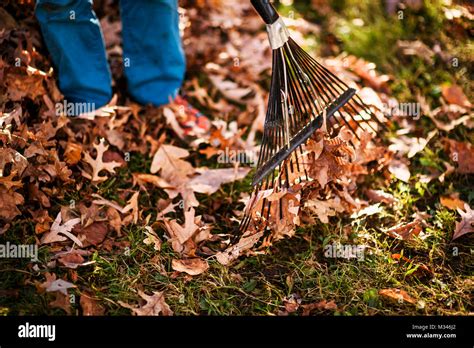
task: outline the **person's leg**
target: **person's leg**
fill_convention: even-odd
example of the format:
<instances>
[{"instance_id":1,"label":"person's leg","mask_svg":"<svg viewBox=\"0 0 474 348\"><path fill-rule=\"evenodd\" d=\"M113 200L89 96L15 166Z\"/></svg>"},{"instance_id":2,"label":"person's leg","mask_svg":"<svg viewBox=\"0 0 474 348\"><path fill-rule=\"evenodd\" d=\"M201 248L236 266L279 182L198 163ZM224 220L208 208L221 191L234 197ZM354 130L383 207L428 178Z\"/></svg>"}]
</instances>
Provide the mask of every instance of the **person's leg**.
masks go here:
<instances>
[{"instance_id":1,"label":"person's leg","mask_svg":"<svg viewBox=\"0 0 474 348\"><path fill-rule=\"evenodd\" d=\"M38 19L45 42L59 75L59 87L68 102L75 103L94 103L96 108L102 106L108 102L112 96L111 83L111 78L106 56L103 38L98 20L92 8L92 0L37 0L35 12Z\"/></svg>"},{"instance_id":2,"label":"person's leg","mask_svg":"<svg viewBox=\"0 0 474 348\"><path fill-rule=\"evenodd\" d=\"M124 69L128 84L129 93L138 103L160 105L168 103L170 99L174 99L183 81L186 63L179 33L179 18L177 0L120 0L121 7Z\"/></svg>"}]
</instances>

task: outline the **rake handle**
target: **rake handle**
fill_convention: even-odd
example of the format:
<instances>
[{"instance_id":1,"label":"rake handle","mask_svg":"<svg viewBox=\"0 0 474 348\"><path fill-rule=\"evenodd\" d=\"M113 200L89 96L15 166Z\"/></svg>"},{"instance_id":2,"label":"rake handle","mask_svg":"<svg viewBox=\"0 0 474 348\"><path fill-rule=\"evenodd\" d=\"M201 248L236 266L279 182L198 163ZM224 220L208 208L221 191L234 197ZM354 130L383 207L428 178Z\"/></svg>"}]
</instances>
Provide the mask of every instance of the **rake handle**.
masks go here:
<instances>
[{"instance_id":1,"label":"rake handle","mask_svg":"<svg viewBox=\"0 0 474 348\"><path fill-rule=\"evenodd\" d=\"M272 4L271 5L272 0L251 0L251 3L257 12L266 24L272 24L279 19L279 15Z\"/></svg>"}]
</instances>

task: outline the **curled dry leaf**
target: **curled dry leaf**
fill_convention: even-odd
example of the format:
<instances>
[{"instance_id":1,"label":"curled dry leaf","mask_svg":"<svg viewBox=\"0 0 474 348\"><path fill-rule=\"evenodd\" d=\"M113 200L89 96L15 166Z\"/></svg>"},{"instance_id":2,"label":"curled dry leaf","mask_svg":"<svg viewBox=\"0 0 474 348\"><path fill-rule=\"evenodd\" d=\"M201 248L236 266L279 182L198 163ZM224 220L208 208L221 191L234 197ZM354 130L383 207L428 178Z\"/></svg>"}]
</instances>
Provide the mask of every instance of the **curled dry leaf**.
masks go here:
<instances>
[{"instance_id":1,"label":"curled dry leaf","mask_svg":"<svg viewBox=\"0 0 474 348\"><path fill-rule=\"evenodd\" d=\"M29 98L33 100L45 94L46 94L43 84L43 80L44 82L46 73L42 73L45 75L38 74L34 74L28 75L21 73L12 73L14 72L6 74L5 78L4 83L7 88L8 98L13 101L21 101L25 97Z\"/></svg>"},{"instance_id":2,"label":"curled dry leaf","mask_svg":"<svg viewBox=\"0 0 474 348\"><path fill-rule=\"evenodd\" d=\"M74 165L78 163L80 161L82 153L82 145L77 143L69 142L68 142L66 146L65 152L64 154L65 158L65 162L69 165Z\"/></svg>"},{"instance_id":3,"label":"curled dry leaf","mask_svg":"<svg viewBox=\"0 0 474 348\"><path fill-rule=\"evenodd\" d=\"M58 257L58 260L60 264L68 268L75 269L84 263L85 259L78 253L70 252L72 253L64 254Z\"/></svg>"},{"instance_id":4,"label":"curled dry leaf","mask_svg":"<svg viewBox=\"0 0 474 348\"><path fill-rule=\"evenodd\" d=\"M250 170L249 168L241 168L209 169L205 167L199 168L195 168L188 162L183 159L190 155L187 150L171 145L162 144L157 151L153 158L150 171L153 173L159 172L159 176L146 174L134 174L134 183L150 183L165 190L171 199L175 198L179 193L183 199L185 211L190 207L195 207L199 205L194 193L214 194L222 184L231 182L244 178Z\"/></svg>"},{"instance_id":5,"label":"curled dry leaf","mask_svg":"<svg viewBox=\"0 0 474 348\"><path fill-rule=\"evenodd\" d=\"M132 222L136 224L138 222L139 216L139 208L138 203L139 193L138 191L133 193L131 197L127 202L128 204L122 209L122 213L126 214L126 213L130 212L130 214L125 217L122 221L123 225L127 225Z\"/></svg>"},{"instance_id":6,"label":"curled dry leaf","mask_svg":"<svg viewBox=\"0 0 474 348\"><path fill-rule=\"evenodd\" d=\"M351 218L359 218L363 216L369 216L373 215L378 214L383 211L383 209L378 202L375 204L371 205L353 213L351 216Z\"/></svg>"},{"instance_id":7,"label":"curled dry leaf","mask_svg":"<svg viewBox=\"0 0 474 348\"><path fill-rule=\"evenodd\" d=\"M337 309L337 305L334 301L330 301L322 300L322 301L309 304L302 305L303 311L303 316L308 316L314 310L335 310Z\"/></svg>"},{"instance_id":8,"label":"curled dry leaf","mask_svg":"<svg viewBox=\"0 0 474 348\"><path fill-rule=\"evenodd\" d=\"M449 196L444 196L440 197L440 201L441 205L450 209L454 210L459 209L463 209L466 203L459 198L459 193L455 193L457 194L452 194Z\"/></svg>"},{"instance_id":9,"label":"curled dry leaf","mask_svg":"<svg viewBox=\"0 0 474 348\"><path fill-rule=\"evenodd\" d=\"M218 75L209 75L209 78L215 87L228 99L238 103L247 103L243 98L247 96L252 92L252 88L242 88L236 83L230 80L226 80L222 77Z\"/></svg>"},{"instance_id":10,"label":"curled dry leaf","mask_svg":"<svg viewBox=\"0 0 474 348\"><path fill-rule=\"evenodd\" d=\"M146 303L143 307L137 306L133 306L128 304L121 301L117 302L123 307L130 309L134 315L141 316L160 316L158 315L167 316L172 316L173 312L165 301L164 292L153 291L153 295L150 296L143 292L139 290L138 293L140 297L146 301Z\"/></svg>"},{"instance_id":11,"label":"curled dry leaf","mask_svg":"<svg viewBox=\"0 0 474 348\"><path fill-rule=\"evenodd\" d=\"M199 204L191 187L188 186L188 182L195 171L191 164L183 159L189 156L189 152L187 150L171 145L162 144L157 150L152 160L150 171L152 174L160 172L160 177L173 187L165 190L171 199L175 198L180 193L185 203L185 208L198 206Z\"/></svg>"},{"instance_id":12,"label":"curled dry leaf","mask_svg":"<svg viewBox=\"0 0 474 348\"><path fill-rule=\"evenodd\" d=\"M263 235L263 232L259 232L253 233L248 231L241 237L237 243L232 245L223 251L219 252L215 255L217 261L223 265L228 265L234 261L240 256L251 250L254 245L258 242Z\"/></svg>"},{"instance_id":13,"label":"curled dry leaf","mask_svg":"<svg viewBox=\"0 0 474 348\"><path fill-rule=\"evenodd\" d=\"M147 237L143 240L144 244L149 245L153 245L155 251L160 251L161 249L162 241L150 226L146 226L145 229L145 233Z\"/></svg>"},{"instance_id":14,"label":"curled dry leaf","mask_svg":"<svg viewBox=\"0 0 474 348\"><path fill-rule=\"evenodd\" d=\"M383 231L390 236L397 239L406 240L410 240L414 236L419 235L422 230L421 224L419 220L414 221L409 223L405 223L399 224L391 228Z\"/></svg>"},{"instance_id":15,"label":"curled dry leaf","mask_svg":"<svg viewBox=\"0 0 474 348\"><path fill-rule=\"evenodd\" d=\"M18 208L18 206L23 204L24 200L23 196L19 193L1 186L0 187L0 218L4 219L7 221L11 221L17 216L21 214L21 212Z\"/></svg>"},{"instance_id":16,"label":"curled dry leaf","mask_svg":"<svg viewBox=\"0 0 474 348\"><path fill-rule=\"evenodd\" d=\"M173 130L180 139L183 139L184 137L185 132L178 122L174 111L168 107L164 107L166 108L163 108L163 114L166 120L166 123L170 125Z\"/></svg>"},{"instance_id":17,"label":"curled dry leaf","mask_svg":"<svg viewBox=\"0 0 474 348\"><path fill-rule=\"evenodd\" d=\"M399 136L396 138L389 139L393 143L387 148L391 151L396 152L401 156L406 154L408 158L412 158L419 152L423 150L431 139L439 132L435 129L428 134L426 138L409 137L404 135Z\"/></svg>"},{"instance_id":18,"label":"curled dry leaf","mask_svg":"<svg viewBox=\"0 0 474 348\"><path fill-rule=\"evenodd\" d=\"M293 313L297 311L300 306L301 302L301 297L296 294L291 294L290 296L286 297L283 299L283 303L285 308L285 311L281 311L277 314L285 316L289 314L289 313Z\"/></svg>"},{"instance_id":19,"label":"curled dry leaf","mask_svg":"<svg viewBox=\"0 0 474 348\"><path fill-rule=\"evenodd\" d=\"M160 176L149 174L133 173L133 187L137 184L141 186L144 186L144 184L148 183L160 188L168 189L172 189L174 185L172 185L162 178Z\"/></svg>"},{"instance_id":20,"label":"curled dry leaf","mask_svg":"<svg viewBox=\"0 0 474 348\"><path fill-rule=\"evenodd\" d=\"M457 210L458 212L461 216L461 220L460 222L456 222L455 231L453 235L453 240L458 238L468 233L470 233L474 232L474 212L467 203L465 203L464 207L464 211L458 208Z\"/></svg>"},{"instance_id":21,"label":"curled dry leaf","mask_svg":"<svg viewBox=\"0 0 474 348\"><path fill-rule=\"evenodd\" d=\"M240 168L210 169L203 167L195 169L199 175L192 178L189 182L189 184L195 192L209 194L209 195L215 193L219 189L221 185L227 183L242 179L246 177L250 170L250 168Z\"/></svg>"},{"instance_id":22,"label":"curled dry leaf","mask_svg":"<svg viewBox=\"0 0 474 348\"><path fill-rule=\"evenodd\" d=\"M131 197L127 202L128 203L126 206L122 207L114 201L107 200L97 194L92 194L92 197L97 198L91 203L98 205L104 205L109 207L122 214L126 214L130 212L121 222L125 226L132 222L137 223L139 216L139 210L138 203L139 191L133 193ZM120 216L116 216L118 215L110 210L110 216L114 217L115 221L114 220L115 225L120 220ZM119 232L121 227L116 225L113 227Z\"/></svg>"},{"instance_id":23,"label":"curled dry leaf","mask_svg":"<svg viewBox=\"0 0 474 348\"><path fill-rule=\"evenodd\" d=\"M165 217L161 218L170 237L170 242L173 250L184 256L194 256L197 247L199 243L210 238L210 226L203 223L200 216L196 217L194 208L191 208L185 212L185 221L184 225L180 225L176 220L172 220Z\"/></svg>"},{"instance_id":24,"label":"curled dry leaf","mask_svg":"<svg viewBox=\"0 0 474 348\"><path fill-rule=\"evenodd\" d=\"M396 202L397 202L397 200L392 194L385 192L382 190L377 190L369 189L365 191L365 192L368 198L372 201L376 203L381 203L392 204Z\"/></svg>"},{"instance_id":25,"label":"curled dry leaf","mask_svg":"<svg viewBox=\"0 0 474 348\"><path fill-rule=\"evenodd\" d=\"M24 172L28 165L28 160L21 154L15 150L10 148L0 148L0 177L3 177L3 173L5 169L6 164L11 162L12 166L11 171L15 173L15 175L21 176L23 172Z\"/></svg>"},{"instance_id":26,"label":"curled dry leaf","mask_svg":"<svg viewBox=\"0 0 474 348\"><path fill-rule=\"evenodd\" d=\"M333 197L335 198L325 200L311 199L306 202L304 206L311 212L315 214L321 222L325 223L329 223L329 216L335 216L338 212L342 212L345 210L342 204L340 197Z\"/></svg>"},{"instance_id":27,"label":"curled dry leaf","mask_svg":"<svg viewBox=\"0 0 474 348\"><path fill-rule=\"evenodd\" d=\"M412 304L416 304L417 301L408 294L405 290L392 288L387 288L389 289L383 289L379 290L379 295L388 299L397 301L397 302L401 303L406 302Z\"/></svg>"},{"instance_id":28,"label":"curled dry leaf","mask_svg":"<svg viewBox=\"0 0 474 348\"><path fill-rule=\"evenodd\" d=\"M172 262L172 266L173 270L186 273L190 275L198 275L206 271L209 267L207 261L200 258L193 258L189 259L179 259L181 260L173 259Z\"/></svg>"},{"instance_id":29,"label":"curled dry leaf","mask_svg":"<svg viewBox=\"0 0 474 348\"><path fill-rule=\"evenodd\" d=\"M47 280L43 283L39 285L39 288L47 292L53 292L58 291L65 295L67 295L67 289L76 287L75 285L71 283L61 279L55 279L57 278L55 274L45 273L46 279Z\"/></svg>"},{"instance_id":30,"label":"curled dry leaf","mask_svg":"<svg viewBox=\"0 0 474 348\"><path fill-rule=\"evenodd\" d=\"M472 104L471 104L460 86L453 84L455 85L443 85L441 90L443 97L447 102L451 104L455 104L463 107L468 108L472 107Z\"/></svg>"},{"instance_id":31,"label":"curled dry leaf","mask_svg":"<svg viewBox=\"0 0 474 348\"><path fill-rule=\"evenodd\" d=\"M398 40L397 43L398 48L401 49L404 55L411 55L409 56L415 55L423 59L428 63L433 65L433 58L436 53L425 44L421 40L409 41Z\"/></svg>"},{"instance_id":32,"label":"curled dry leaf","mask_svg":"<svg viewBox=\"0 0 474 348\"><path fill-rule=\"evenodd\" d=\"M410 176L411 176L410 171L407 164L406 164L400 160L394 160L389 164L388 169L390 173L391 173L398 179L405 182L409 182Z\"/></svg>"},{"instance_id":33,"label":"curled dry leaf","mask_svg":"<svg viewBox=\"0 0 474 348\"><path fill-rule=\"evenodd\" d=\"M62 220L62 214L63 213L59 212L49 232L46 232L43 236L41 240L41 244L47 244L55 242L59 242L67 240L66 236L77 244L82 247L82 242L75 236L71 232L75 225L76 225L80 222L80 218L71 219L61 224Z\"/></svg>"}]
</instances>

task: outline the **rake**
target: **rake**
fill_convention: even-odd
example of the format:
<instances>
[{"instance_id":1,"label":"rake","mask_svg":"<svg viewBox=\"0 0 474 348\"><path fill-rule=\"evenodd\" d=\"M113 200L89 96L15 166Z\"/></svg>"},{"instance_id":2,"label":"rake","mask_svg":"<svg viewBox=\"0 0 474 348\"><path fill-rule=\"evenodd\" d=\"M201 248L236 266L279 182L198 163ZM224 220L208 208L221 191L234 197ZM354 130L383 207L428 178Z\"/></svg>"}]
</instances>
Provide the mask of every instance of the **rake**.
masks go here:
<instances>
[{"instance_id":1,"label":"rake","mask_svg":"<svg viewBox=\"0 0 474 348\"><path fill-rule=\"evenodd\" d=\"M252 219L251 212L257 199L258 193L266 190L281 191L304 180L310 180L301 159L304 153L304 145L317 129L324 127L331 135L336 134L341 127L345 126L359 139L356 129L359 127L377 133L371 121L373 120L383 128L382 123L361 100L354 89L348 86L308 54L292 40L283 21L269 0L250 0L253 6L265 23L272 52L272 77L260 153L253 181L254 191L246 208L239 229L239 236L246 231ZM280 214L280 220L286 208L281 202L268 201L264 198L259 216L269 220L272 214ZM272 203L280 205L272 209ZM292 156L295 152L299 156Z\"/></svg>"}]
</instances>

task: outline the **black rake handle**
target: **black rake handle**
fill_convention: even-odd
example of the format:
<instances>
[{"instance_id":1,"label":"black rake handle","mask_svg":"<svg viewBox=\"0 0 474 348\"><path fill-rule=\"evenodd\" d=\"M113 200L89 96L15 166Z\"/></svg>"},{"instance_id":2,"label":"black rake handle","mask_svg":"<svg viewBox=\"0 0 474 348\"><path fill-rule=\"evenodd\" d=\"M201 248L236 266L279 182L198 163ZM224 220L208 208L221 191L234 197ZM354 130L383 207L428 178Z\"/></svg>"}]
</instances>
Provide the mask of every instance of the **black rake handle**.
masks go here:
<instances>
[{"instance_id":1,"label":"black rake handle","mask_svg":"<svg viewBox=\"0 0 474 348\"><path fill-rule=\"evenodd\" d=\"M266 24L272 24L279 19L279 15L272 4L273 0L251 0L251 3L257 12Z\"/></svg>"}]
</instances>

